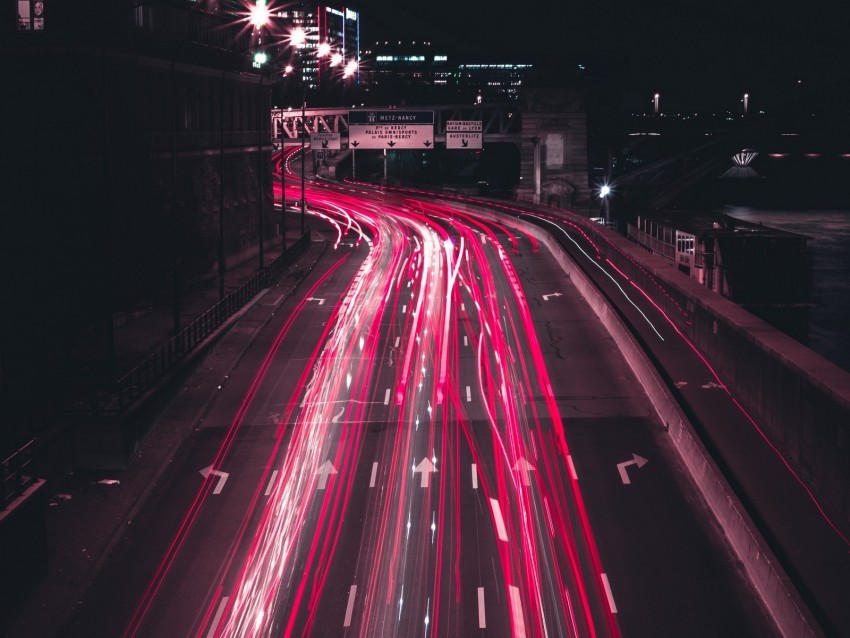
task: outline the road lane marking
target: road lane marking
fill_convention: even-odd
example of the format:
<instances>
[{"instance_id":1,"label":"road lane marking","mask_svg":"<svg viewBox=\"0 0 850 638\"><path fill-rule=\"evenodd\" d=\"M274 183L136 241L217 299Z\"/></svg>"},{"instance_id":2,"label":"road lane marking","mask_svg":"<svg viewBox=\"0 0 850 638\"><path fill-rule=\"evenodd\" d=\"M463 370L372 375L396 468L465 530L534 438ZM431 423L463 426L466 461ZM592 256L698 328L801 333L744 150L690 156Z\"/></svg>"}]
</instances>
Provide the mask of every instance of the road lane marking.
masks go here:
<instances>
[{"instance_id":1,"label":"road lane marking","mask_svg":"<svg viewBox=\"0 0 850 638\"><path fill-rule=\"evenodd\" d=\"M376 482L376 478L378 467L378 462L373 462L371 475L370 482L370 487L375 487Z\"/></svg>"},{"instance_id":2,"label":"road lane marking","mask_svg":"<svg viewBox=\"0 0 850 638\"><path fill-rule=\"evenodd\" d=\"M400 337L396 337L395 343L395 347L398 348L400 344Z\"/></svg>"},{"instance_id":3,"label":"road lane marking","mask_svg":"<svg viewBox=\"0 0 850 638\"><path fill-rule=\"evenodd\" d=\"M500 540L507 542L508 538L504 521L498 501L492 497L490 500L498 536Z\"/></svg>"},{"instance_id":4,"label":"road lane marking","mask_svg":"<svg viewBox=\"0 0 850 638\"><path fill-rule=\"evenodd\" d=\"M467 402L471 402L472 400L471 388L468 384L466 387L466 394Z\"/></svg>"},{"instance_id":5,"label":"road lane marking","mask_svg":"<svg viewBox=\"0 0 850 638\"><path fill-rule=\"evenodd\" d=\"M571 455L568 455L567 459L569 468L571 475L574 480L578 480L577 474L573 460Z\"/></svg>"},{"instance_id":6,"label":"road lane marking","mask_svg":"<svg viewBox=\"0 0 850 638\"><path fill-rule=\"evenodd\" d=\"M265 491L265 495L268 496L272 493L274 487L275 481L279 471L275 469L272 473L266 489Z\"/></svg>"},{"instance_id":7,"label":"road lane marking","mask_svg":"<svg viewBox=\"0 0 850 638\"><path fill-rule=\"evenodd\" d=\"M220 602L218 608L210 626L209 630L207 634L207 638L212 638L215 634L223 614L228 601L230 597L223 597Z\"/></svg>"},{"instance_id":8,"label":"road lane marking","mask_svg":"<svg viewBox=\"0 0 850 638\"><path fill-rule=\"evenodd\" d=\"M478 606L479 628L486 628L485 606L484 591L484 587L479 587L477 591L478 593Z\"/></svg>"},{"instance_id":9,"label":"road lane marking","mask_svg":"<svg viewBox=\"0 0 850 638\"><path fill-rule=\"evenodd\" d=\"M389 405L391 394L391 389L389 388L387 389L386 389L384 401L384 405Z\"/></svg>"},{"instance_id":10,"label":"road lane marking","mask_svg":"<svg viewBox=\"0 0 850 638\"><path fill-rule=\"evenodd\" d=\"M473 463L471 464L472 484L473 489L478 489L477 465L477 464Z\"/></svg>"},{"instance_id":11,"label":"road lane marking","mask_svg":"<svg viewBox=\"0 0 850 638\"><path fill-rule=\"evenodd\" d=\"M354 603L356 595L357 587L356 585L352 585L350 589L347 605L344 622L344 627L349 627L351 623Z\"/></svg>"},{"instance_id":12,"label":"road lane marking","mask_svg":"<svg viewBox=\"0 0 850 638\"><path fill-rule=\"evenodd\" d=\"M512 611L513 623L513 636L516 638L525 638L526 634L520 594L518 586L509 586Z\"/></svg>"},{"instance_id":13,"label":"road lane marking","mask_svg":"<svg viewBox=\"0 0 850 638\"><path fill-rule=\"evenodd\" d=\"M601 572L601 576L608 601L611 613L616 614L617 612L617 608L614 600L613 595L607 575L607 574Z\"/></svg>"}]
</instances>

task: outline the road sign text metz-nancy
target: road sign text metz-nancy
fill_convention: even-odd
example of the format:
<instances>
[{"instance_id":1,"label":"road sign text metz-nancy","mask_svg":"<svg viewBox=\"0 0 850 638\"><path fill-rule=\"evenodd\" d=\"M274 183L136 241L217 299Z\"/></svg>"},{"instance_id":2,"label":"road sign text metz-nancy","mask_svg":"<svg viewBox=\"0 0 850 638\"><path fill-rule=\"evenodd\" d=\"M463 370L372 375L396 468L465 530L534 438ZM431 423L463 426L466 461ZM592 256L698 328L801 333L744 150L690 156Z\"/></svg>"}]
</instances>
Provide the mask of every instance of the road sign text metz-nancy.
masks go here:
<instances>
[{"instance_id":1,"label":"road sign text metz-nancy","mask_svg":"<svg viewBox=\"0 0 850 638\"><path fill-rule=\"evenodd\" d=\"M363 110L349 112L349 147L355 149L432 149L434 144L434 111L405 111L391 110L385 111Z\"/></svg>"}]
</instances>

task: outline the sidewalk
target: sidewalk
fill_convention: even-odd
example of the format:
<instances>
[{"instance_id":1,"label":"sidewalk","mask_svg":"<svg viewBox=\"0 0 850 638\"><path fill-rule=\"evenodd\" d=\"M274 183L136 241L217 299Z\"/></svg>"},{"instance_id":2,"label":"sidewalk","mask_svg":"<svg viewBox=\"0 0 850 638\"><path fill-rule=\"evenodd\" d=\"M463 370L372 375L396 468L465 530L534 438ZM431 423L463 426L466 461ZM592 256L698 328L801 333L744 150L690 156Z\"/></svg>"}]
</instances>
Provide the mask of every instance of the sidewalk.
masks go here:
<instances>
[{"instance_id":1,"label":"sidewalk","mask_svg":"<svg viewBox=\"0 0 850 638\"><path fill-rule=\"evenodd\" d=\"M50 481L48 485L46 523L48 557L47 573L6 628L0 624L0 636L11 638L66 637L61 630L84 596L88 587L129 525L181 443L215 395L215 388L232 370L255 337L277 309L280 300L292 294L318 261L325 249L325 243L313 241L276 283L266 290L277 303L258 303L261 293L248 308L257 327L252 330L228 330L229 325L238 320L232 316L218 332L216 342L193 367L191 381L152 417L149 432L124 471L71 471ZM173 328L170 310L156 309L151 312L130 318L116 328L116 343L121 349L120 360L123 366L133 366L172 334ZM187 322L200 315L219 299L217 281L208 286L199 287L186 296L180 312ZM227 272L227 292L236 288L256 274L259 264L256 257ZM121 628L104 628L104 636L119 635ZM266 264L281 253L279 249L266 255ZM298 237L287 237L287 246L291 246ZM56 446L63 445L62 437L57 437Z\"/></svg>"}]
</instances>

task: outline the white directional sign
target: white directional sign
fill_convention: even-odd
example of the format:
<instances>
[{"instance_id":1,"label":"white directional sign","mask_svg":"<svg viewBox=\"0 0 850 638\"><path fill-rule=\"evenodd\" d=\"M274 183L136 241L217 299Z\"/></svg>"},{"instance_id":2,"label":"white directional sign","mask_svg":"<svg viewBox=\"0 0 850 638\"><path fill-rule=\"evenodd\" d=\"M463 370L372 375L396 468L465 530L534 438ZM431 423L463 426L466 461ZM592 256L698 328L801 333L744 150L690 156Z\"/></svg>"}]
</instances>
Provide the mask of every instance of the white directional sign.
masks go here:
<instances>
[{"instance_id":1,"label":"white directional sign","mask_svg":"<svg viewBox=\"0 0 850 638\"><path fill-rule=\"evenodd\" d=\"M481 149L483 146L482 122L475 120L448 120L446 123L446 149Z\"/></svg>"},{"instance_id":2,"label":"white directional sign","mask_svg":"<svg viewBox=\"0 0 850 638\"><path fill-rule=\"evenodd\" d=\"M349 149L432 149L434 144L434 111L411 111L389 110L385 111L364 110L349 112Z\"/></svg>"},{"instance_id":3,"label":"white directional sign","mask_svg":"<svg viewBox=\"0 0 850 638\"><path fill-rule=\"evenodd\" d=\"M330 150L337 150L341 149L341 138L338 132L323 131L319 132L313 132L310 136L310 145L313 150L319 151L327 149Z\"/></svg>"}]
</instances>

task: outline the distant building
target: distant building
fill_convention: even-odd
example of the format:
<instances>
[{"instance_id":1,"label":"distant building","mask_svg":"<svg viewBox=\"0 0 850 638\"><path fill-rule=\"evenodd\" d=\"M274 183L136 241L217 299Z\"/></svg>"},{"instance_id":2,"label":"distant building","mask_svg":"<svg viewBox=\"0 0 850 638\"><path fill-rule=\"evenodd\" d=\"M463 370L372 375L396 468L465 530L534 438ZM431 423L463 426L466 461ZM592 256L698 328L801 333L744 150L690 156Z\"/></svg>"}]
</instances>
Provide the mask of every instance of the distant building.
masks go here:
<instances>
[{"instance_id":1,"label":"distant building","mask_svg":"<svg viewBox=\"0 0 850 638\"><path fill-rule=\"evenodd\" d=\"M521 89L530 76L532 69L531 64L458 64L450 60L448 55L433 48L431 42L407 42L385 41L375 43L374 47L363 53L364 65L362 71L363 84L372 93L396 96L409 102L423 101L440 102L512 101L517 100Z\"/></svg>"},{"instance_id":2,"label":"distant building","mask_svg":"<svg viewBox=\"0 0 850 638\"><path fill-rule=\"evenodd\" d=\"M806 236L751 223L722 214L677 212L665 216L659 215L639 216L635 224L628 225L628 236L646 249L666 259L680 271L705 286L726 297L803 342L807 340L808 310L812 305L811 269Z\"/></svg>"},{"instance_id":3,"label":"distant building","mask_svg":"<svg viewBox=\"0 0 850 638\"><path fill-rule=\"evenodd\" d=\"M290 8L273 11L272 18L275 24L275 31L265 36L273 52L272 57L278 67L290 61L300 69L308 89L325 89L329 83L339 82L344 66L353 61L359 65L360 59L360 13L348 7L335 8L318 2L311 2L296 8ZM305 45L296 51L286 39L281 39L279 33L289 33L299 27L304 30L306 37ZM359 70L355 75L354 82L359 81Z\"/></svg>"},{"instance_id":4,"label":"distant building","mask_svg":"<svg viewBox=\"0 0 850 638\"><path fill-rule=\"evenodd\" d=\"M481 99L502 99L517 100L523 85L528 79L532 70L532 65L528 64L459 64L455 76L455 83L461 86L473 88Z\"/></svg>"}]
</instances>

